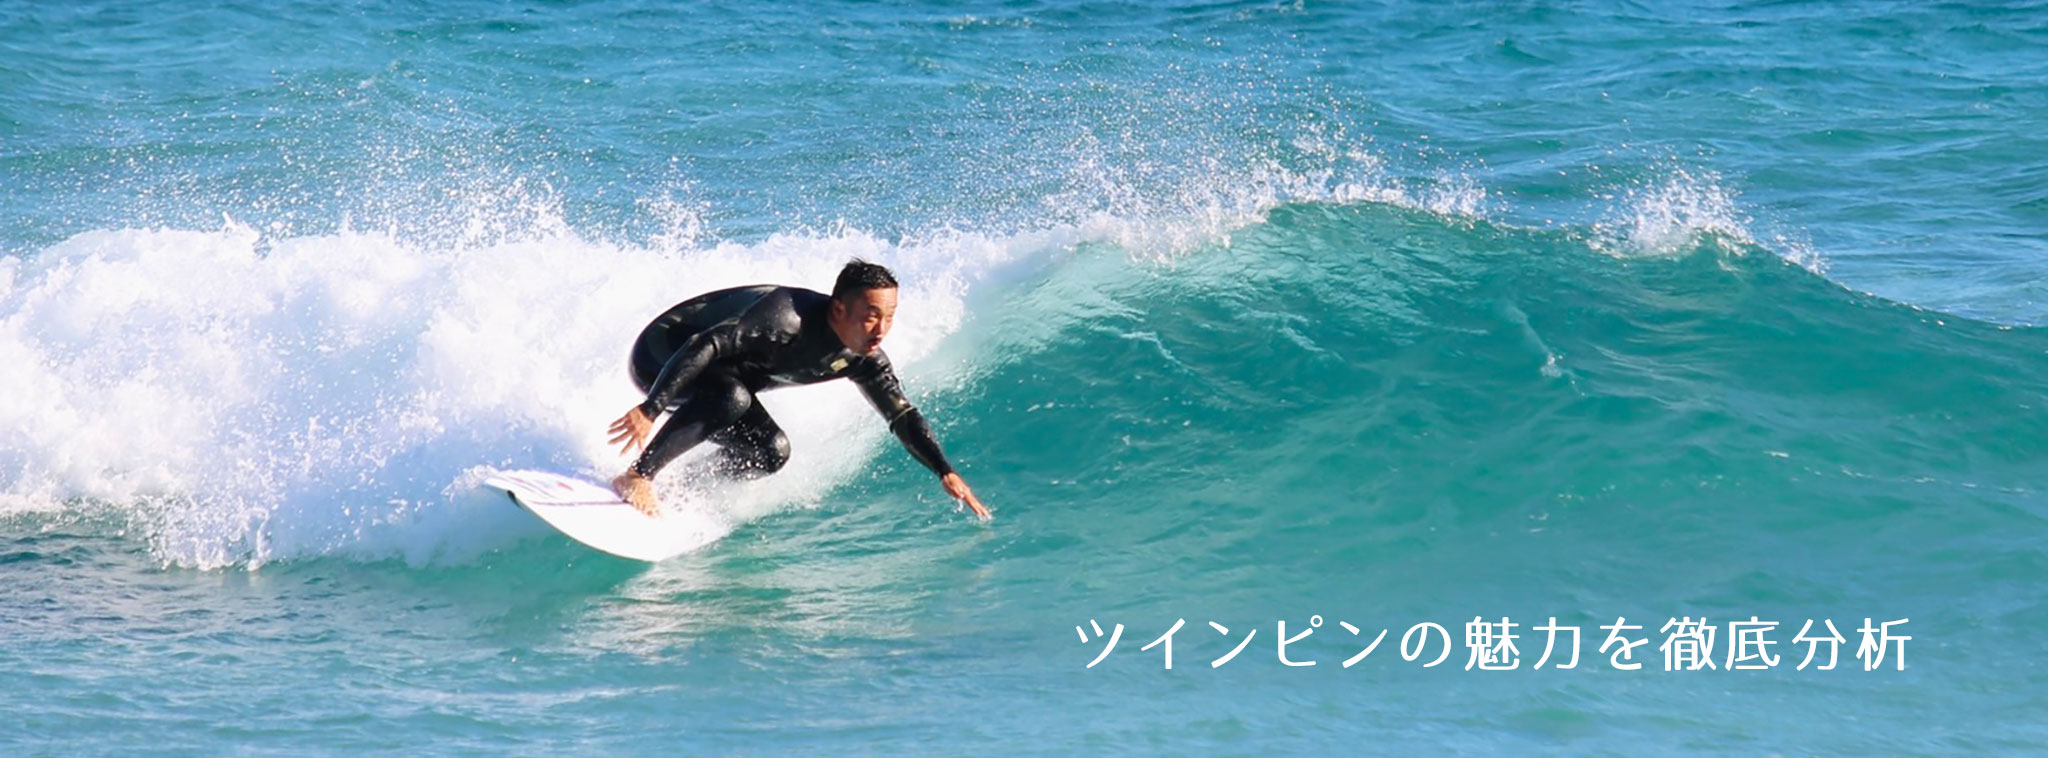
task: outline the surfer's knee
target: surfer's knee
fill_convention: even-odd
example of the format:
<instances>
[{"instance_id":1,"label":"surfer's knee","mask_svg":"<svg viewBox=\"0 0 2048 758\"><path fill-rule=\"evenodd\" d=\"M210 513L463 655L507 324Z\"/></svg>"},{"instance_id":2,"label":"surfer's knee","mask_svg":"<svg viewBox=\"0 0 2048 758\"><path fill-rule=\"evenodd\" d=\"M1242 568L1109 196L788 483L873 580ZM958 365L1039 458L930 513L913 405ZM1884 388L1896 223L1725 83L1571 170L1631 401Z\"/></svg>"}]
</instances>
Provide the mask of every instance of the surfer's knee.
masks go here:
<instances>
[{"instance_id":1,"label":"surfer's knee","mask_svg":"<svg viewBox=\"0 0 2048 758\"><path fill-rule=\"evenodd\" d=\"M763 476L778 472L784 468L791 456L790 443L786 435L778 429L760 438L745 455L745 469L754 476Z\"/></svg>"},{"instance_id":2,"label":"surfer's knee","mask_svg":"<svg viewBox=\"0 0 2048 758\"><path fill-rule=\"evenodd\" d=\"M728 424L738 419L752 407L755 401L754 393L734 378L721 376L708 382L697 391L705 404L703 414L714 426L720 423Z\"/></svg>"},{"instance_id":3,"label":"surfer's knee","mask_svg":"<svg viewBox=\"0 0 2048 758\"><path fill-rule=\"evenodd\" d=\"M791 455L791 449L788 437L778 429L770 437L761 450L761 467L765 473L776 473L785 467Z\"/></svg>"},{"instance_id":4,"label":"surfer's knee","mask_svg":"<svg viewBox=\"0 0 2048 758\"><path fill-rule=\"evenodd\" d=\"M771 432L741 440L734 440L720 448L721 462L720 468L726 475L738 478L749 479L770 475L784 469L791 455L790 443L786 435L778 429Z\"/></svg>"},{"instance_id":5,"label":"surfer's knee","mask_svg":"<svg viewBox=\"0 0 2048 758\"><path fill-rule=\"evenodd\" d=\"M651 477L675 458L743 418L754 405L754 393L735 378L724 372L706 376L691 389L690 393L669 419L657 429L634 466L634 471L644 477Z\"/></svg>"}]
</instances>

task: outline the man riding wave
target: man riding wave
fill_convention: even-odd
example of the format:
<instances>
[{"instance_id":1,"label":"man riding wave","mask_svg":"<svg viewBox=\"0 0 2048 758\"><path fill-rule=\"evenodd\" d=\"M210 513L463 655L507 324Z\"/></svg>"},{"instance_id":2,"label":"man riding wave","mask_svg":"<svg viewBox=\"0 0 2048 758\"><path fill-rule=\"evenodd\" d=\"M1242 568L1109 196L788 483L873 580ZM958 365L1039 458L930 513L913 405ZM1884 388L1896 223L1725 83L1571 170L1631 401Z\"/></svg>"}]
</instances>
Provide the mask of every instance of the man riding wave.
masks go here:
<instances>
[{"instance_id":1,"label":"man riding wave","mask_svg":"<svg viewBox=\"0 0 2048 758\"><path fill-rule=\"evenodd\" d=\"M620 497L651 516L659 513L652 482L654 475L676 457L708 439L719 446L713 469L731 477L750 478L780 471L791 455L788 438L755 397L762 390L848 378L855 383L913 457L939 477L946 492L986 521L991 514L947 461L923 416L908 402L880 344L893 325L898 289L894 275L883 266L856 259L842 269L830 295L798 287L752 286L710 292L673 307L658 323L690 334L664 358L644 340L634 350L635 375L648 397L611 424L612 441L624 451L643 450L635 462L612 482ZM655 422L665 410L671 414L656 432Z\"/></svg>"}]
</instances>

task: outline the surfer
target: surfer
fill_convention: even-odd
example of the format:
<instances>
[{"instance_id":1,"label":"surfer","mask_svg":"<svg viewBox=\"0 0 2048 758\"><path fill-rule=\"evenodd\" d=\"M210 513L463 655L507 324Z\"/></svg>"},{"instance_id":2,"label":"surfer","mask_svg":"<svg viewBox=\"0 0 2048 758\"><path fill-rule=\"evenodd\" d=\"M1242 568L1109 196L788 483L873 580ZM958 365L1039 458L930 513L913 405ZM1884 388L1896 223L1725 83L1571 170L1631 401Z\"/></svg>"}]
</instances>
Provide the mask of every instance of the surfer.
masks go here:
<instances>
[{"instance_id":1,"label":"surfer","mask_svg":"<svg viewBox=\"0 0 2048 758\"><path fill-rule=\"evenodd\" d=\"M911 455L940 478L945 491L986 521L991 515L945 458L926 421L907 400L880 344L893 325L898 289L892 273L883 266L856 259L842 268L830 295L798 287L752 286L710 292L679 304L649 326L632 353L634 377L648 397L611 424L612 441L625 453L642 450L635 462L611 483L621 498L650 515L658 514L652 479L658 471L681 454L707 440L719 445L714 470L743 479L780 471L790 457L789 439L756 399L758 391L843 378L852 379ZM656 432L655 421L664 410L672 413Z\"/></svg>"}]
</instances>

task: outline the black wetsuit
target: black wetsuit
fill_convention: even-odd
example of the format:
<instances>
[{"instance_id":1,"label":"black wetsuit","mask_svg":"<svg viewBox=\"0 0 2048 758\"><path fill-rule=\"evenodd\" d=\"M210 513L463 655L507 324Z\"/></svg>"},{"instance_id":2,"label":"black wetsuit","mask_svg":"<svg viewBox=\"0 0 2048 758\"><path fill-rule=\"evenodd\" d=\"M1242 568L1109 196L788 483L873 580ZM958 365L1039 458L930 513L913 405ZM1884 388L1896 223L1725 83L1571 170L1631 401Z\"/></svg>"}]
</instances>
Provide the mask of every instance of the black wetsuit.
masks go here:
<instances>
[{"instance_id":1,"label":"black wetsuit","mask_svg":"<svg viewBox=\"0 0 2048 758\"><path fill-rule=\"evenodd\" d=\"M635 382L649 394L639 408L651 420L667 409L674 414L654 435L633 468L649 478L677 456L708 439L720 446L717 468L728 475L756 476L780 470L790 457L788 438L754 397L760 390L851 378L915 459L940 476L953 473L922 415L907 401L886 355L880 349L866 356L847 350L828 324L830 296L807 289L763 285L715 291L678 304L652 324L634 348L631 361Z\"/></svg>"}]
</instances>

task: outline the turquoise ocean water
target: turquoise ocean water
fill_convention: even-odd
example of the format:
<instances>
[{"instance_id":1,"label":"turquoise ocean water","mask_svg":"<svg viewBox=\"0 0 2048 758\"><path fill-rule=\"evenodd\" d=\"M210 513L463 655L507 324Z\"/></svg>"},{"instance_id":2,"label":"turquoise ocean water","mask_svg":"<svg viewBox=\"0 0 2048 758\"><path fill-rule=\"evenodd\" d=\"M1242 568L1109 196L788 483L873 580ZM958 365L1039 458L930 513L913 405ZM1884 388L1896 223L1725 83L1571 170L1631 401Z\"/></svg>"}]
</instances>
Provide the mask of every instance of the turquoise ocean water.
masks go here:
<instances>
[{"instance_id":1,"label":"turquoise ocean water","mask_svg":"<svg viewBox=\"0 0 2048 758\"><path fill-rule=\"evenodd\" d=\"M2048 299L2048 3L1850 2L791 4L455 2L0 2L0 597L0 751L8 755L477 754L2037 754L2048 750L2047 581ZM953 459L998 517L985 528L959 512L845 385L770 393L765 401L796 439L791 469L757 484L672 483L674 520L703 546L653 567L580 548L477 485L492 467L615 472L603 427L636 399L623 365L632 334L669 303L717 287L764 281L821 287L853 255L893 265L906 286L890 352ZM1515 623L1516 670L1466 670L1473 619ZM1712 623L1711 669L1665 671L1670 619ZM1768 621L1774 668L1732 670L1730 621ZM1582 629L1576 669L1534 668L1549 619ZM1866 618L1910 637L1873 671L1857 655ZM1832 671L1793 639L1810 619L1846 638ZM1624 617L1642 669L1620 671L1599 648ZM1152 641L1176 626L1171 670Z\"/></svg>"}]
</instances>

